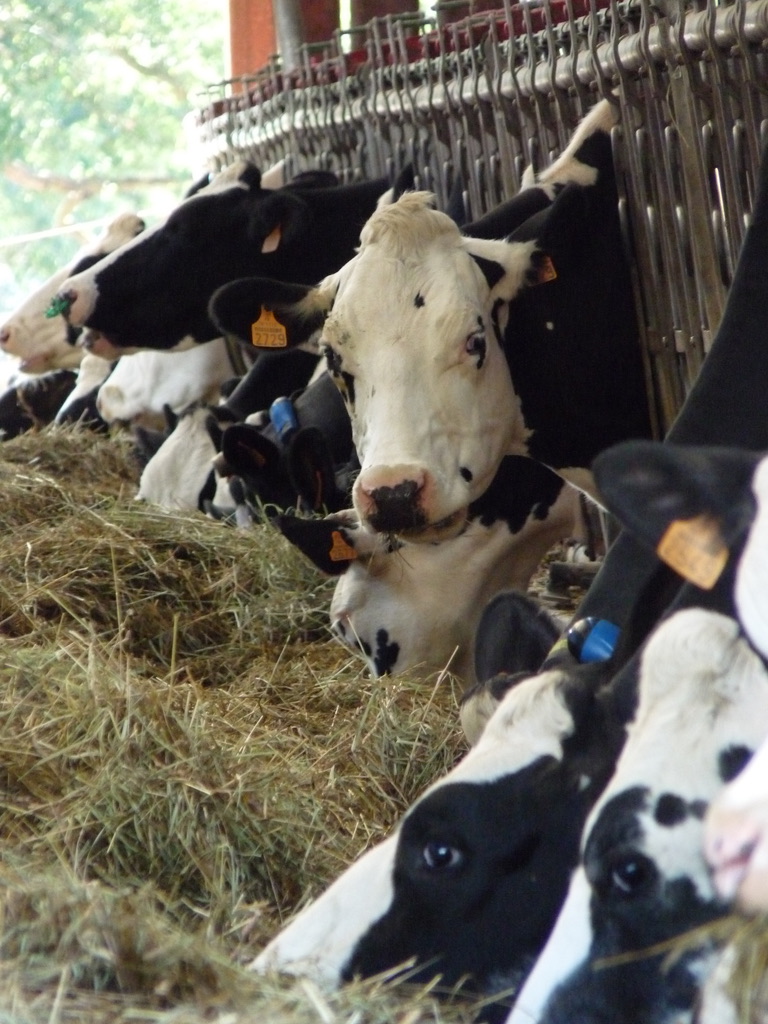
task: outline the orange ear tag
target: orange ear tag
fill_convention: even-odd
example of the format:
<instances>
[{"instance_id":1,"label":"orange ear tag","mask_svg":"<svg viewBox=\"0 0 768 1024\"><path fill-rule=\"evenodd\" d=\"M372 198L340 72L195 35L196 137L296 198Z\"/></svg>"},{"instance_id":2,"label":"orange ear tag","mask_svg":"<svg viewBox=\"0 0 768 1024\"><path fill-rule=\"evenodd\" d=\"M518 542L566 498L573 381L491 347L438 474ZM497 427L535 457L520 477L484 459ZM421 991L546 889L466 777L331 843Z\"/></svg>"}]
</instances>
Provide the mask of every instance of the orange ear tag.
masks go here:
<instances>
[{"instance_id":1,"label":"orange ear tag","mask_svg":"<svg viewBox=\"0 0 768 1024\"><path fill-rule=\"evenodd\" d=\"M537 283L544 284L556 279L558 275L550 256L546 255L543 260L539 268Z\"/></svg>"},{"instance_id":2,"label":"orange ear tag","mask_svg":"<svg viewBox=\"0 0 768 1024\"><path fill-rule=\"evenodd\" d=\"M281 226L277 225L264 240L261 250L262 255L274 252L278 249L281 241Z\"/></svg>"},{"instance_id":3,"label":"orange ear tag","mask_svg":"<svg viewBox=\"0 0 768 1024\"><path fill-rule=\"evenodd\" d=\"M332 545L329 554L330 560L334 562L347 561L354 561L357 557L357 553L353 547L347 542L337 529L332 532Z\"/></svg>"},{"instance_id":4,"label":"orange ear tag","mask_svg":"<svg viewBox=\"0 0 768 1024\"><path fill-rule=\"evenodd\" d=\"M251 340L253 345L258 348L282 348L287 347L287 332L285 327L275 318L274 313L262 307L261 315L258 320L251 325Z\"/></svg>"},{"instance_id":5,"label":"orange ear tag","mask_svg":"<svg viewBox=\"0 0 768 1024\"><path fill-rule=\"evenodd\" d=\"M711 589L719 578L728 560L729 551L722 539L717 521L702 515L691 519L673 521L662 536L656 550L659 557L685 579L704 589Z\"/></svg>"}]
</instances>

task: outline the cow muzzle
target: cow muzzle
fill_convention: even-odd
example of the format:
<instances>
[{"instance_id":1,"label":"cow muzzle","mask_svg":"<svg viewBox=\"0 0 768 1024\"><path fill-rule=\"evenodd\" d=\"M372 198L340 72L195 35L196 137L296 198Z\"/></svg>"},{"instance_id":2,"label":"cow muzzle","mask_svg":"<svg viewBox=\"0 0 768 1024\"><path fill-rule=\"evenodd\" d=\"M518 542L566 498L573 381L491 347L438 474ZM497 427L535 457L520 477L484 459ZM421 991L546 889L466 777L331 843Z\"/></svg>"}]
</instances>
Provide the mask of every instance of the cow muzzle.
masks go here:
<instances>
[{"instance_id":1,"label":"cow muzzle","mask_svg":"<svg viewBox=\"0 0 768 1024\"><path fill-rule=\"evenodd\" d=\"M466 518L466 509L462 509L444 518L435 519L430 508L435 489L431 475L421 467L413 465L374 466L362 471L356 482L354 490L354 504L359 516L369 527L377 532L397 535L407 540L429 542L455 535L461 530Z\"/></svg>"},{"instance_id":2,"label":"cow muzzle","mask_svg":"<svg viewBox=\"0 0 768 1024\"><path fill-rule=\"evenodd\" d=\"M378 532L391 533L418 530L427 526L427 515L422 504L422 498L426 482L426 473L417 466L402 465L389 467L372 467L360 473L355 490L355 502L358 512L371 528Z\"/></svg>"}]
</instances>

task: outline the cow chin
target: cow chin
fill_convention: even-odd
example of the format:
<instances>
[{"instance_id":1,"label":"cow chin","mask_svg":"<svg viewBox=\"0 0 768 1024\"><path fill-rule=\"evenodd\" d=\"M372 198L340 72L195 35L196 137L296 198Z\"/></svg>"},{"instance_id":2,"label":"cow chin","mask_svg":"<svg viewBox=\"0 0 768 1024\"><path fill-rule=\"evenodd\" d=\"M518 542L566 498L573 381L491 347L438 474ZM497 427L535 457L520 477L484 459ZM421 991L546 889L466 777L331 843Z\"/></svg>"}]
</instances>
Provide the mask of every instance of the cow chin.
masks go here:
<instances>
[{"instance_id":1,"label":"cow chin","mask_svg":"<svg viewBox=\"0 0 768 1024\"><path fill-rule=\"evenodd\" d=\"M467 521L469 508L465 507L439 521L397 531L396 536L406 542L432 544L438 543L455 538L464 531Z\"/></svg>"}]
</instances>

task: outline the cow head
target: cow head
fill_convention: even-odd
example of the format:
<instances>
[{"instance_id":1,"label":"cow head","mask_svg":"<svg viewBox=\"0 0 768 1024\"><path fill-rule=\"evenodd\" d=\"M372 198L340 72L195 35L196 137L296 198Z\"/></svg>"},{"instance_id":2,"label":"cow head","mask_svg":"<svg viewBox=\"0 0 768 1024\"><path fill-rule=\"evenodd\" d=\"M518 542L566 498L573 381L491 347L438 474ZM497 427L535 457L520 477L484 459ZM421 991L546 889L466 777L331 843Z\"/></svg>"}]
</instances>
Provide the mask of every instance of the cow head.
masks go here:
<instances>
[{"instance_id":1,"label":"cow head","mask_svg":"<svg viewBox=\"0 0 768 1024\"><path fill-rule=\"evenodd\" d=\"M581 865L555 931L519 999L519 1013L510 1020L570 1024L576 1020L615 1022L642 1020L689 1021L702 972L712 951L705 943L680 951L669 966L662 963L670 941L724 912L706 866L703 849L703 820L710 801L741 767L764 734L768 703L768 674L733 619L700 607L675 612L656 629L640 657L639 705L614 774L589 815L582 839ZM565 951L561 930L582 938ZM541 1011L542 994L553 992ZM574 915L582 917L581 926L575 927Z\"/></svg>"},{"instance_id":2,"label":"cow head","mask_svg":"<svg viewBox=\"0 0 768 1024\"><path fill-rule=\"evenodd\" d=\"M491 486L481 500L471 506L463 533L439 544L411 545L369 530L353 513L312 520L282 517L276 521L282 532L325 572L339 577L330 610L333 631L347 646L362 652L373 675L394 674L417 668L437 671L448 666L454 674L470 683L475 631L485 604L505 586L524 591L545 553L560 539L572 535L578 515L578 495L555 474L528 458L509 456L504 458ZM544 650L532 656L525 668L536 670L553 639L549 636ZM522 636L509 636L508 643L512 647ZM491 664L491 653L481 663Z\"/></svg>"},{"instance_id":3,"label":"cow head","mask_svg":"<svg viewBox=\"0 0 768 1024\"><path fill-rule=\"evenodd\" d=\"M195 403L178 417L168 408L169 434L153 456L147 461L140 478L137 499L171 510L203 510L206 501L215 501L217 485L212 463L217 451L217 437L212 436L211 417L207 406Z\"/></svg>"},{"instance_id":4,"label":"cow head","mask_svg":"<svg viewBox=\"0 0 768 1024\"><path fill-rule=\"evenodd\" d=\"M100 237L82 249L73 262L47 280L14 311L0 328L0 347L7 353L22 360L20 369L28 373L42 373L55 369L77 368L83 355L81 349L72 346L80 331L69 326L61 316L47 316L51 298L66 278L86 269L139 234L145 227L143 220L135 214L123 213L112 219Z\"/></svg>"},{"instance_id":5,"label":"cow head","mask_svg":"<svg viewBox=\"0 0 768 1024\"><path fill-rule=\"evenodd\" d=\"M546 938L564 894L577 851L578 837L588 804L606 780L597 765L605 759L606 737L592 733L592 743L580 746L584 726L590 732L600 716L590 687L582 688L552 672L523 682L507 695L476 745L459 765L415 802L395 834L368 852L268 945L253 964L258 970L278 970L313 976L332 985L359 975L369 976L415 959L408 976L424 980L440 974L447 987L463 981L495 996L518 985Z\"/></svg>"},{"instance_id":6,"label":"cow head","mask_svg":"<svg viewBox=\"0 0 768 1024\"><path fill-rule=\"evenodd\" d=\"M505 304L538 275L542 257L535 241L510 243L464 237L451 219L433 208L430 194L409 192L393 205L377 210L363 229L359 253L339 271L314 288L292 287L262 280L236 282L213 296L212 317L238 336L248 336L262 306L275 314L290 345L302 342L318 329L328 369L343 395L352 420L354 443L362 466L352 495L360 519L375 530L421 541L441 540L461 531L469 504L488 487L505 453L512 451L525 452L525 430L501 343Z\"/></svg>"},{"instance_id":7,"label":"cow head","mask_svg":"<svg viewBox=\"0 0 768 1024\"><path fill-rule=\"evenodd\" d=\"M348 259L362 224L389 183L385 180L340 187L314 187L316 182L265 190L258 169L241 162L227 169L209 184L179 204L165 220L134 242L84 273L76 274L61 284L58 295L71 325L84 325L93 331L91 349L99 354L134 351L141 348L178 349L219 335L207 315L207 303L216 287L251 272L282 278L315 281Z\"/></svg>"}]
</instances>

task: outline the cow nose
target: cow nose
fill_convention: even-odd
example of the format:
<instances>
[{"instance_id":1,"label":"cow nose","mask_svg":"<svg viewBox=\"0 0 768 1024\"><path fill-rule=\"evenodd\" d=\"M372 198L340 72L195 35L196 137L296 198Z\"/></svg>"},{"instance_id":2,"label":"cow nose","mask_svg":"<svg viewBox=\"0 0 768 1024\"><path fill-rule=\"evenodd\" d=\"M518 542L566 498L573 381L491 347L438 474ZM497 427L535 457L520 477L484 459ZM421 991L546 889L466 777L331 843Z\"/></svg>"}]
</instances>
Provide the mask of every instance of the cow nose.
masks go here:
<instances>
[{"instance_id":1,"label":"cow nose","mask_svg":"<svg viewBox=\"0 0 768 1024\"><path fill-rule=\"evenodd\" d=\"M3 327L0 331L0 346L4 347L9 343L11 336L11 332L9 327Z\"/></svg>"},{"instance_id":2,"label":"cow nose","mask_svg":"<svg viewBox=\"0 0 768 1024\"><path fill-rule=\"evenodd\" d=\"M373 489L369 495L375 507L369 517L371 523L377 530L397 531L410 529L425 524L426 520L423 511L418 508L417 497L421 488L416 481L408 480L391 487L385 486Z\"/></svg>"},{"instance_id":3,"label":"cow nose","mask_svg":"<svg viewBox=\"0 0 768 1024\"><path fill-rule=\"evenodd\" d=\"M421 502L426 480L424 471L414 466L402 466L389 469L376 468L363 472L360 477L358 494L361 513L373 529L382 532L398 532L422 528L427 522L427 516Z\"/></svg>"}]
</instances>

